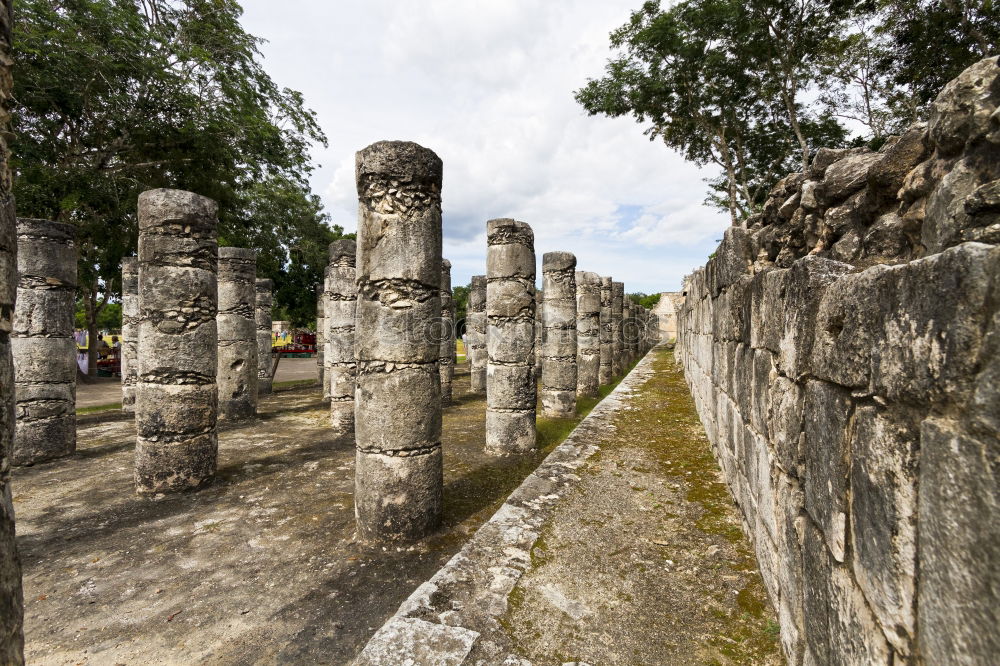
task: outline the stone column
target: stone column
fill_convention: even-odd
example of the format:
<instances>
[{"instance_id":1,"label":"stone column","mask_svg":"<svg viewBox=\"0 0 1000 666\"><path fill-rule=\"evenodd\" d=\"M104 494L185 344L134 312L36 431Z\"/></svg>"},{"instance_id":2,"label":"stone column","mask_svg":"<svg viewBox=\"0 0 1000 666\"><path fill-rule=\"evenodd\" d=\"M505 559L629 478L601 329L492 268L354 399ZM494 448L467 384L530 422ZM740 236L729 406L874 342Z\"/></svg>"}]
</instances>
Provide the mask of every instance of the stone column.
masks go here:
<instances>
[{"instance_id":1,"label":"stone column","mask_svg":"<svg viewBox=\"0 0 1000 666\"><path fill-rule=\"evenodd\" d=\"M575 256L567 252L550 252L543 255L542 269L543 273L542 352L541 400L544 415L558 418L575 416L577 380L577 344Z\"/></svg>"},{"instance_id":2,"label":"stone column","mask_svg":"<svg viewBox=\"0 0 1000 666\"><path fill-rule=\"evenodd\" d=\"M23 598L21 582L21 568L15 540L15 520L10 483L10 467L15 425L14 408L14 374L10 338L13 327L17 280L17 249L15 209L11 190L12 176L8 165L9 153L6 142L9 137L10 116L9 109L12 105L11 8L12 0L4 0L0 6L0 663L15 665L23 664Z\"/></svg>"},{"instance_id":3,"label":"stone column","mask_svg":"<svg viewBox=\"0 0 1000 666\"><path fill-rule=\"evenodd\" d=\"M612 277L600 277L600 293L601 305L599 314L600 320L600 350L599 383L604 386L613 382L612 363L612 320L611 315L612 305Z\"/></svg>"},{"instance_id":4,"label":"stone column","mask_svg":"<svg viewBox=\"0 0 1000 666\"><path fill-rule=\"evenodd\" d=\"M577 313L577 396L594 397L598 395L599 386L600 346L600 276L595 273L579 270L576 274L577 295L576 299Z\"/></svg>"},{"instance_id":5,"label":"stone column","mask_svg":"<svg viewBox=\"0 0 1000 666\"><path fill-rule=\"evenodd\" d=\"M441 444L440 341L433 334L441 313L441 201L442 161L432 151L410 142L378 142L356 153L356 175L359 200L356 337L357 368L355 509L359 536L368 541L409 540L421 538L435 529L441 518L443 477Z\"/></svg>"},{"instance_id":6,"label":"stone column","mask_svg":"<svg viewBox=\"0 0 1000 666\"><path fill-rule=\"evenodd\" d=\"M623 373L635 361L635 305L626 294L623 301L623 352L624 356L623 367Z\"/></svg>"},{"instance_id":7,"label":"stone column","mask_svg":"<svg viewBox=\"0 0 1000 666\"><path fill-rule=\"evenodd\" d=\"M330 389L330 410L331 426L338 436L354 433L354 403L356 383L355 338L355 323L357 296L356 278L356 241L351 239L340 239L329 244L329 262L325 274L326 350L325 354L326 372Z\"/></svg>"},{"instance_id":8,"label":"stone column","mask_svg":"<svg viewBox=\"0 0 1000 666\"><path fill-rule=\"evenodd\" d=\"M322 391L322 396L324 400L328 399L330 395L329 386L325 372L325 307L324 288L317 286L317 313L315 333L316 337L315 347L316 351L316 358L318 381Z\"/></svg>"},{"instance_id":9,"label":"stone column","mask_svg":"<svg viewBox=\"0 0 1000 666\"><path fill-rule=\"evenodd\" d=\"M121 348L121 369L122 411L130 413L134 411L137 371L138 320L139 311L138 298L138 261L136 257L124 257L122 261L122 325Z\"/></svg>"},{"instance_id":10,"label":"stone column","mask_svg":"<svg viewBox=\"0 0 1000 666\"><path fill-rule=\"evenodd\" d=\"M611 321L612 347L611 359L613 376L618 379L622 374L624 358L623 353L623 334L622 330L624 298L624 285L620 282L612 282Z\"/></svg>"},{"instance_id":11,"label":"stone column","mask_svg":"<svg viewBox=\"0 0 1000 666\"><path fill-rule=\"evenodd\" d=\"M137 493L148 494L186 490L205 484L215 473L217 461L217 420L218 388L216 382L218 348L217 321L218 292L217 203L207 198L181 190L159 189L143 192L138 199L139 243L139 312L138 379L135 408L137 436L135 455L135 477Z\"/></svg>"},{"instance_id":12,"label":"stone column","mask_svg":"<svg viewBox=\"0 0 1000 666\"><path fill-rule=\"evenodd\" d=\"M532 360L535 371L536 380L540 378L542 373L542 362L543 358L542 353L543 326L542 322L543 308L543 299L544 295L542 290L536 290L535 296L534 346Z\"/></svg>"},{"instance_id":13,"label":"stone column","mask_svg":"<svg viewBox=\"0 0 1000 666\"><path fill-rule=\"evenodd\" d=\"M218 346L217 380L220 418L232 420L250 418L256 415L258 391L258 369L255 310L256 292L256 252L251 249L231 247L219 248L218 277L218 312L217 316Z\"/></svg>"},{"instance_id":14,"label":"stone column","mask_svg":"<svg viewBox=\"0 0 1000 666\"><path fill-rule=\"evenodd\" d=\"M535 416L537 393L534 365L535 357L535 258L533 246L533 233L529 225L512 219L495 219L487 222L487 348L488 356L487 377L486 450L488 454L501 456L526 453L535 449L536 437Z\"/></svg>"},{"instance_id":15,"label":"stone column","mask_svg":"<svg viewBox=\"0 0 1000 666\"><path fill-rule=\"evenodd\" d=\"M16 406L16 429L13 451L13 464L29 465L73 454L76 447L75 393L76 381L76 347L73 336L77 272L76 228L71 224L33 219L17 219L17 265L18 273L16 305L11 343L14 361Z\"/></svg>"},{"instance_id":16,"label":"stone column","mask_svg":"<svg viewBox=\"0 0 1000 666\"><path fill-rule=\"evenodd\" d=\"M468 347L465 352L470 366L471 380L471 391L475 393L486 392L487 355L486 344L486 276L480 275L472 277L467 307L466 330Z\"/></svg>"},{"instance_id":17,"label":"stone column","mask_svg":"<svg viewBox=\"0 0 1000 666\"><path fill-rule=\"evenodd\" d=\"M255 279L255 314L257 349L258 367L258 396L269 395L272 391L272 378L271 374L272 364L272 318L271 313L273 302L273 281L269 279Z\"/></svg>"},{"instance_id":18,"label":"stone column","mask_svg":"<svg viewBox=\"0 0 1000 666\"><path fill-rule=\"evenodd\" d=\"M454 372L455 346L455 316L451 283L451 262L443 258L441 266L441 287L440 350L439 365L442 405L450 405L452 398L452 383Z\"/></svg>"}]
</instances>

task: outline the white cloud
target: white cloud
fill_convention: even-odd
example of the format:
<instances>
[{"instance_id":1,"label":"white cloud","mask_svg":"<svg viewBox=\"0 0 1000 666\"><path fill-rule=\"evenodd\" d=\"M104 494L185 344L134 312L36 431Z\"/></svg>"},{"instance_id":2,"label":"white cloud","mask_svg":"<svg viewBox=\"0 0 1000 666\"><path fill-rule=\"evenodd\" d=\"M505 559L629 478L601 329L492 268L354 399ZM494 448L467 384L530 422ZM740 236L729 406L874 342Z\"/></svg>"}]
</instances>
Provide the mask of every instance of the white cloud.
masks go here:
<instances>
[{"instance_id":1,"label":"white cloud","mask_svg":"<svg viewBox=\"0 0 1000 666\"><path fill-rule=\"evenodd\" d=\"M353 231L357 212L353 152L379 139L409 139L433 149L444 161L445 254L453 263L455 285L485 270L485 220L510 215L533 225L538 255L556 249L575 252L581 268L616 276L632 290L649 292L677 288L681 276L702 263L727 223L725 217L701 205L705 195L704 174L661 145L649 142L632 120L588 117L572 98L572 91L601 74L608 55L608 33L626 21L639 0L573 0L557 3L540 0L425 0L418 2L321 3L304 0L285 0L280 11L268 0L244 0L247 30L270 41L263 48L265 65L279 83L301 90L330 138L330 148L315 153L322 165L313 180L335 222Z\"/></svg>"}]
</instances>

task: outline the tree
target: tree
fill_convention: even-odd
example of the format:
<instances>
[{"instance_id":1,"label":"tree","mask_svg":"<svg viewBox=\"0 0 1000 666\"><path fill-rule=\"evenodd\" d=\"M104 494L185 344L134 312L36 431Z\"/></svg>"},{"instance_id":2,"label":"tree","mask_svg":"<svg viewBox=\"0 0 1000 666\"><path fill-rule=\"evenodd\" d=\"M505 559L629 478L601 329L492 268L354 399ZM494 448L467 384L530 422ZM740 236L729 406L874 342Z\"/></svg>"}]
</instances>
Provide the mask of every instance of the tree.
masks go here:
<instances>
[{"instance_id":1,"label":"tree","mask_svg":"<svg viewBox=\"0 0 1000 666\"><path fill-rule=\"evenodd\" d=\"M728 210L734 225L758 208L777 179L806 160L811 141L835 145L843 140L845 132L829 115L813 117L802 110L796 95L812 76L804 63L811 44L832 27L811 29L807 24L823 14L825 25L835 22L821 11L793 12L790 4L778 3L788 11L772 11L772 3L745 3L734 0L687 0L662 11L658 1L650 0L632 14L628 23L611 34L611 44L618 54L608 62L604 78L592 80L575 93L576 100L590 113L615 117L629 115L648 126L645 132L652 140L659 139L698 165L716 164L722 171L720 178L711 180L710 202ZM788 41L787 53L773 43L775 38Z\"/></svg>"},{"instance_id":2,"label":"tree","mask_svg":"<svg viewBox=\"0 0 1000 666\"><path fill-rule=\"evenodd\" d=\"M307 186L312 166L308 151L310 143L326 140L299 93L278 87L261 67L258 39L246 33L238 23L242 10L235 0L23 0L18 7L19 29L14 39L19 61L14 95L19 107L14 126L15 188L19 214L73 222L78 228L80 291L92 340L102 311L120 292L120 262L136 245L136 200L142 190L158 187L177 187L209 196L219 203L221 243L245 243L262 251L262 275L280 280L290 269L280 260L295 261L289 240L332 232ZM250 218L258 210L276 211L279 205L287 206L285 220Z\"/></svg>"},{"instance_id":3,"label":"tree","mask_svg":"<svg viewBox=\"0 0 1000 666\"><path fill-rule=\"evenodd\" d=\"M466 330L466 323L468 300L469 294L471 290L471 284L466 286L459 285L453 288L453 302L455 306L456 313L455 317L456 329L456 334L459 338Z\"/></svg>"},{"instance_id":4,"label":"tree","mask_svg":"<svg viewBox=\"0 0 1000 666\"><path fill-rule=\"evenodd\" d=\"M636 292L627 295L634 303L643 307L651 311L659 302L661 295L660 293L652 294L646 294L643 292Z\"/></svg>"}]
</instances>

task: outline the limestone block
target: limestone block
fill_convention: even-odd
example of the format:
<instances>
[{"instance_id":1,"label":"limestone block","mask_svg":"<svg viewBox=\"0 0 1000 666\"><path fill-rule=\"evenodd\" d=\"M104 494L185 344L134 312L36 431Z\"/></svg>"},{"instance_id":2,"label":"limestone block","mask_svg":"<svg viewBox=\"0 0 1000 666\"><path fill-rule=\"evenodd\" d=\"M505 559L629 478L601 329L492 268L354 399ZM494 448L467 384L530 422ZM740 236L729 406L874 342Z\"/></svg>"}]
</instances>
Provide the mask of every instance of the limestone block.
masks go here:
<instances>
[{"instance_id":1,"label":"limestone block","mask_svg":"<svg viewBox=\"0 0 1000 666\"><path fill-rule=\"evenodd\" d=\"M612 279L608 277L601 277L600 290L601 305L599 314L600 320L600 353L599 384L604 385L609 384L613 379L612 368Z\"/></svg>"},{"instance_id":2,"label":"limestone block","mask_svg":"<svg viewBox=\"0 0 1000 666\"><path fill-rule=\"evenodd\" d=\"M929 418L922 423L920 437L919 505L917 525L920 581L918 587L919 651L926 663L990 663L1000 651L1000 634L996 630L1000 620L1000 513L1000 441L994 436L978 438L963 431L960 423Z\"/></svg>"},{"instance_id":3,"label":"limestone block","mask_svg":"<svg viewBox=\"0 0 1000 666\"><path fill-rule=\"evenodd\" d=\"M973 389L973 382L980 363L985 331L996 306L989 296L1000 287L1000 248L976 243L966 243L932 256L895 267L896 303L889 311L884 323L883 339L887 341L873 360L872 377L873 390L893 400L964 403Z\"/></svg>"},{"instance_id":4,"label":"limestone block","mask_svg":"<svg viewBox=\"0 0 1000 666\"><path fill-rule=\"evenodd\" d=\"M928 156L928 125L924 123L916 123L907 129L898 139L879 150L879 157L869 168L867 175L868 188L877 199L890 202L895 200L907 174Z\"/></svg>"},{"instance_id":5,"label":"limestone block","mask_svg":"<svg viewBox=\"0 0 1000 666\"><path fill-rule=\"evenodd\" d=\"M765 350L745 348L744 374L740 376L739 383L742 388L741 393L750 395L749 405L745 407L741 404L742 413L749 415L750 424L755 431L766 438L770 437L768 426L768 411L772 384L777 377L774 367L771 353Z\"/></svg>"},{"instance_id":6,"label":"limestone block","mask_svg":"<svg viewBox=\"0 0 1000 666\"><path fill-rule=\"evenodd\" d=\"M767 431L779 465L787 472L797 475L802 462L803 454L800 443L803 427L803 390L801 386L786 377L778 375L771 382L767 397Z\"/></svg>"},{"instance_id":7,"label":"limestone block","mask_svg":"<svg viewBox=\"0 0 1000 666\"><path fill-rule=\"evenodd\" d=\"M1000 67L997 56L981 60L968 68L944 87L930 107L929 130L930 140L941 156L956 155L969 145L985 137L991 130L991 118L1000 103L1000 87L996 83L1000 78Z\"/></svg>"},{"instance_id":8,"label":"limestone block","mask_svg":"<svg viewBox=\"0 0 1000 666\"><path fill-rule=\"evenodd\" d=\"M452 399L452 381L454 373L454 364L456 352L455 307L453 301L451 279L451 262L446 259L442 259L441 266L441 294L440 333L439 337L440 343L439 369L441 388L441 400L443 405L449 404Z\"/></svg>"},{"instance_id":9,"label":"limestone block","mask_svg":"<svg viewBox=\"0 0 1000 666\"><path fill-rule=\"evenodd\" d=\"M826 170L819 190L822 194L820 202L825 207L841 201L865 185L869 168L881 158L878 153L867 152L859 154L850 155L831 164Z\"/></svg>"},{"instance_id":10,"label":"limestone block","mask_svg":"<svg viewBox=\"0 0 1000 666\"><path fill-rule=\"evenodd\" d=\"M578 376L577 361L576 259L570 252L548 252L543 257L542 369L541 378L541 398L544 415L552 417L567 417L575 414L575 400Z\"/></svg>"},{"instance_id":11,"label":"limestone block","mask_svg":"<svg viewBox=\"0 0 1000 666\"><path fill-rule=\"evenodd\" d=\"M778 348L779 352L778 363L780 371L795 380L807 373L815 335L817 311L825 288L850 271L849 265L814 256L809 256L795 262L788 275L783 306L784 329Z\"/></svg>"},{"instance_id":12,"label":"limestone block","mask_svg":"<svg viewBox=\"0 0 1000 666\"><path fill-rule=\"evenodd\" d=\"M355 426L357 440L364 450L403 456L406 451L432 448L440 445L441 418L439 385L440 375L432 362L403 367L371 362L359 364L356 399L369 418L358 420Z\"/></svg>"},{"instance_id":13,"label":"limestone block","mask_svg":"<svg viewBox=\"0 0 1000 666\"><path fill-rule=\"evenodd\" d=\"M827 286L820 300L816 317L815 339L809 366L814 377L849 387L868 387L871 375L872 353L886 344L884 337L884 321L895 310L897 301L895 297L897 271L885 266L875 266L860 273L847 275Z\"/></svg>"},{"instance_id":14,"label":"limestone block","mask_svg":"<svg viewBox=\"0 0 1000 666\"><path fill-rule=\"evenodd\" d=\"M486 392L486 369L488 354L487 346L488 340L486 306L486 294L487 284L486 275L472 277L468 300L466 321L467 341L466 355L470 368L470 391L475 392ZM526 321L527 335L534 335L533 323ZM519 349L522 353L527 343L521 343Z\"/></svg>"},{"instance_id":15,"label":"limestone block","mask_svg":"<svg viewBox=\"0 0 1000 666\"><path fill-rule=\"evenodd\" d=\"M122 407L123 412L134 412L135 388L137 381L137 364L139 305L138 282L138 262L136 257L125 257L122 261L122 311L121 361Z\"/></svg>"},{"instance_id":16,"label":"limestone block","mask_svg":"<svg viewBox=\"0 0 1000 666\"><path fill-rule=\"evenodd\" d=\"M848 478L848 425L851 419L853 407L849 392L826 382L810 380L805 384L803 414L803 454L805 508L822 531L832 556L839 562L844 561Z\"/></svg>"},{"instance_id":17,"label":"limestone block","mask_svg":"<svg viewBox=\"0 0 1000 666\"><path fill-rule=\"evenodd\" d=\"M917 491L917 458L918 438L916 424L902 411L886 411L868 406L857 409L851 445L850 496L850 517L853 573L871 608L896 651L904 655L910 655L910 642L914 634L914 617Z\"/></svg>"},{"instance_id":18,"label":"limestone block","mask_svg":"<svg viewBox=\"0 0 1000 666\"><path fill-rule=\"evenodd\" d=\"M387 532L402 540L415 540L433 531L437 527L442 510L443 465L441 447L436 445L429 453L422 455L390 455L358 449L356 455L355 512L360 536L367 541L384 540ZM362 420L357 421L359 429Z\"/></svg>"},{"instance_id":19,"label":"limestone block","mask_svg":"<svg viewBox=\"0 0 1000 666\"><path fill-rule=\"evenodd\" d=\"M601 343L600 339L601 279L596 273L584 271L576 272L577 294L576 308L577 312L576 328L577 346L577 395L592 397L597 395L600 382L600 363Z\"/></svg>"},{"instance_id":20,"label":"limestone block","mask_svg":"<svg viewBox=\"0 0 1000 666\"><path fill-rule=\"evenodd\" d=\"M791 274L789 269L766 270L753 276L750 288L751 310L750 318L751 326L751 345L756 348L765 348L777 354L784 331L785 301L786 291Z\"/></svg>"},{"instance_id":21,"label":"limestone block","mask_svg":"<svg viewBox=\"0 0 1000 666\"><path fill-rule=\"evenodd\" d=\"M356 339L356 354L359 361L379 360L400 363L436 363L440 353L440 344L435 326L440 314L440 300L436 283L434 288L407 285L399 286L388 282L376 283L367 281L362 285L359 277L359 288L356 325L356 330L377 331L378 335L364 336L358 335ZM376 297L371 291L376 285L389 294Z\"/></svg>"}]
</instances>

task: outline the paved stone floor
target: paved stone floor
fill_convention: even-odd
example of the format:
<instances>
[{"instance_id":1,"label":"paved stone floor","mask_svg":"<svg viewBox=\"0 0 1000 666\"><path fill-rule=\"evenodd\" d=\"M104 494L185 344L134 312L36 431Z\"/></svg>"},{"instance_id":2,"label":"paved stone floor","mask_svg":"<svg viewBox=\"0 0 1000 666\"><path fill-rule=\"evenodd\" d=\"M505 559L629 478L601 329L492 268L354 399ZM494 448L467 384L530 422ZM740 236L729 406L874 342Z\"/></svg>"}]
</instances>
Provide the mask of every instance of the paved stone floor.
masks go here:
<instances>
[{"instance_id":1,"label":"paved stone floor","mask_svg":"<svg viewBox=\"0 0 1000 666\"><path fill-rule=\"evenodd\" d=\"M76 405L78 409L112 404L121 402L121 382L119 377L108 378L94 377L88 383L78 382L77 387ZM275 383L313 379L318 377L316 358L285 358L280 361L275 378Z\"/></svg>"},{"instance_id":2,"label":"paved stone floor","mask_svg":"<svg viewBox=\"0 0 1000 666\"><path fill-rule=\"evenodd\" d=\"M470 396L467 366L458 366L455 385L456 404L445 410L443 441L445 457L445 524L438 534L409 549L368 549L354 542L353 494L353 444L335 440L326 424L326 409L315 388L280 391L262 401L260 417L241 426L221 430L218 480L199 492L151 500L135 497L132 479L133 422L102 421L79 426L79 452L73 457L14 471L13 492L17 515L18 541L24 567L26 655L31 664L346 663L416 586L455 553L470 533L486 520L544 455L518 461L498 461L482 454L485 403L481 396Z\"/></svg>"}]
</instances>

